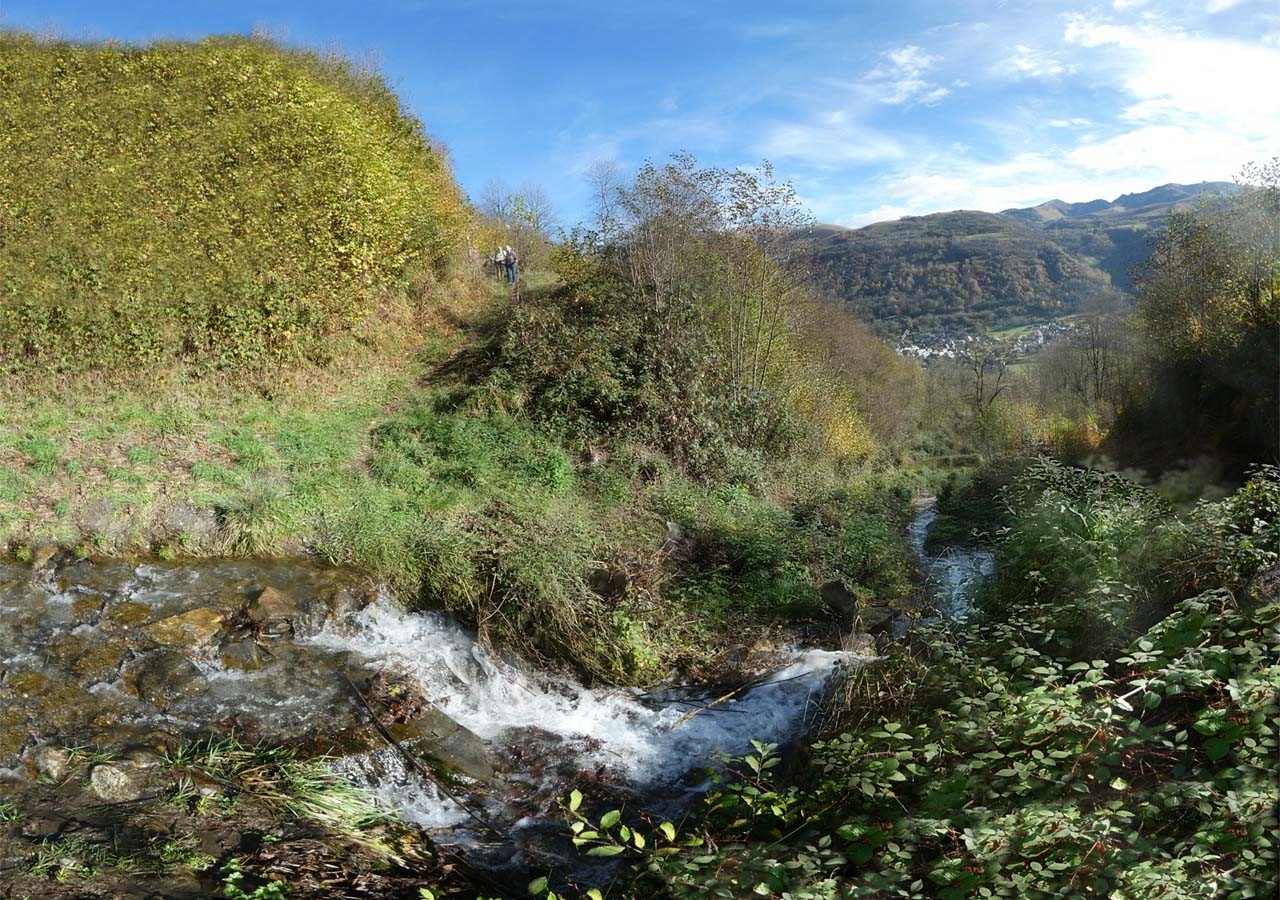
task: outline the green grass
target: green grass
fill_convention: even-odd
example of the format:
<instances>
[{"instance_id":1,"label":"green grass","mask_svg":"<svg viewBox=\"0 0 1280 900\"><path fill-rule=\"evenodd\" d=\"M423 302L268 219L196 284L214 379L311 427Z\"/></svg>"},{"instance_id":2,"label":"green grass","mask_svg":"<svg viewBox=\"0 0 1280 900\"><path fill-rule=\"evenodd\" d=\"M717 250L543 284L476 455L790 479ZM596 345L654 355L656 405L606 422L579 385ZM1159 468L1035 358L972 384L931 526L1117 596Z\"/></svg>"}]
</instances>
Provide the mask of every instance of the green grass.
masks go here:
<instances>
[{"instance_id":1,"label":"green grass","mask_svg":"<svg viewBox=\"0 0 1280 900\"><path fill-rule=\"evenodd\" d=\"M247 527L231 542L235 548L270 552L308 530L307 515L319 507L321 486L353 478L367 445L369 428L392 396L408 388L422 365L378 362L362 371L326 372L271 401L221 382L195 383L181 379L129 388L107 388L90 383L45 386L38 392L0 392L0 405L6 413L0 424L0 547L38 542L58 533L77 532L87 515L104 505L131 510L130 519L141 524L176 500L185 499L200 507L235 510L232 520ZM276 485L281 527L270 530L267 540L259 523L264 485ZM136 541L122 536L107 543L105 553L150 552L163 534L144 531ZM186 411L179 431L171 417L148 410L148 398L159 393ZM51 406L64 415L49 416Z\"/></svg>"},{"instance_id":2,"label":"green grass","mask_svg":"<svg viewBox=\"0 0 1280 900\"><path fill-rule=\"evenodd\" d=\"M170 374L130 387L80 380L52 380L0 394L8 414L0 423L0 542L19 554L51 539L97 554L274 556L306 553L372 573L410 603L449 610L495 643L599 680L643 683L665 675L674 665L705 672L726 649L798 620L832 627L814 584L840 577L864 595L889 602L910 592L910 560L901 538L910 490L897 480L838 470L822 459L741 460L718 480L693 479L653 449L623 440L613 446L607 463L589 467L550 425L539 425L441 368L476 329L411 335L378 353L284 380L270 398L228 382ZM663 544L667 521L678 523L688 535L680 548ZM603 574L622 588L593 591ZM194 520L184 504L205 511Z\"/></svg>"},{"instance_id":3,"label":"green grass","mask_svg":"<svg viewBox=\"0 0 1280 900\"><path fill-rule=\"evenodd\" d=\"M171 754L167 761L177 775L212 781L230 788L236 802L245 797L273 811L284 821L307 821L383 856L394 856L394 851L385 842L386 834L379 828L393 821L387 809L374 797L328 769L324 758L304 759L292 748L266 745L248 746L231 737L203 743L184 745Z\"/></svg>"}]
</instances>

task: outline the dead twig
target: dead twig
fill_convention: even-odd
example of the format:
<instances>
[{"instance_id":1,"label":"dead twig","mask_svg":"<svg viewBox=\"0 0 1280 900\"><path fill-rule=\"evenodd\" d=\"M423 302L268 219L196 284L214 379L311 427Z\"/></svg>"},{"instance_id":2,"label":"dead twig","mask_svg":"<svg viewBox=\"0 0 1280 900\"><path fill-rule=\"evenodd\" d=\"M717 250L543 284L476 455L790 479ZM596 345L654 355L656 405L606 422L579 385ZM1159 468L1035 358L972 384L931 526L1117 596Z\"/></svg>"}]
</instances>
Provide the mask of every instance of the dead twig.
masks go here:
<instances>
[{"instance_id":1,"label":"dead twig","mask_svg":"<svg viewBox=\"0 0 1280 900\"><path fill-rule=\"evenodd\" d=\"M437 790L453 802L475 821L496 837L505 838L505 834L442 784L426 766L394 737L381 722L378 715L362 692L344 672L344 678L362 707L368 713L371 722L382 738L397 751L416 772L434 785Z\"/></svg>"}]
</instances>

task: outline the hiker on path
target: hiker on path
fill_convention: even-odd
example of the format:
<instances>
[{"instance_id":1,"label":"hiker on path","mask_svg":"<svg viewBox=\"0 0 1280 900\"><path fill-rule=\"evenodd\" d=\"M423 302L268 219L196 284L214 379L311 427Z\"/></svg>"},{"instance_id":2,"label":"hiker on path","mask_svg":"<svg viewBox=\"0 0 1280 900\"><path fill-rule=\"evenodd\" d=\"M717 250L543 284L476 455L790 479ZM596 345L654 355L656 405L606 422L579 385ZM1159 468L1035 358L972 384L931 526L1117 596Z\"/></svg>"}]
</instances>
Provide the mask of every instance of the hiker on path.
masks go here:
<instances>
[{"instance_id":1,"label":"hiker on path","mask_svg":"<svg viewBox=\"0 0 1280 900\"><path fill-rule=\"evenodd\" d=\"M506 272L505 255L505 247L499 247L493 252L492 261L495 267L495 273L499 278L503 278Z\"/></svg>"},{"instance_id":2,"label":"hiker on path","mask_svg":"<svg viewBox=\"0 0 1280 900\"><path fill-rule=\"evenodd\" d=\"M509 284L515 284L518 279L518 258L514 250L509 246L504 246L504 261L506 272L506 279Z\"/></svg>"}]
</instances>

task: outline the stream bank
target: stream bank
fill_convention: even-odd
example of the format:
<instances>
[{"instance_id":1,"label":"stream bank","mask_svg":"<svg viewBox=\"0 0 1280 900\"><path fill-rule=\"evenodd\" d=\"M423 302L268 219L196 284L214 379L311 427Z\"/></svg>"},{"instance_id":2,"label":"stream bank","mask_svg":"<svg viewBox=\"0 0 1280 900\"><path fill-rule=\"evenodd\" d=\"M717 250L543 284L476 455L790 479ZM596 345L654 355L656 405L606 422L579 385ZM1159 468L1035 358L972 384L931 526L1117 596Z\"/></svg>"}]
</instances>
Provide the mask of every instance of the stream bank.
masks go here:
<instances>
[{"instance_id":1,"label":"stream bank","mask_svg":"<svg viewBox=\"0 0 1280 900\"><path fill-rule=\"evenodd\" d=\"M403 825L381 826L408 871L437 851L514 885L534 866L569 865L556 801L575 786L596 799L635 805L663 818L678 818L705 784L705 771L722 754L742 754L754 740L785 745L812 730L835 674L865 663L875 647L868 639L846 641L846 650L785 647L755 658L759 676L727 697L709 688L672 684L653 690L590 688L493 652L444 614L407 612L358 573L297 561L92 562L49 553L28 566L0 565L0 799L11 818L0 867L40 876L30 854L123 831L135 834L136 860L145 860L151 844L173 857L175 833L191 856L192 877L218 871L224 863L259 846L274 827L266 807L254 821L223 827L154 813L190 788L206 807L254 795L240 785L229 761L192 767L192 746L245 764L257 747L292 747L299 753L281 769L319 759L324 771L307 770L344 796L353 787L374 798ZM943 614L956 614L973 579L989 571L990 555L976 550L924 557L923 542L937 505L924 503L909 532ZM155 877L136 874L140 897L156 889ZM355 801L347 811L356 820L369 811ZM103 823L96 810L116 809L116 819ZM66 876L87 875L87 864L67 868Z\"/></svg>"},{"instance_id":2,"label":"stream bank","mask_svg":"<svg viewBox=\"0 0 1280 900\"><path fill-rule=\"evenodd\" d=\"M700 773L716 754L744 752L752 738L784 743L805 730L818 712L831 674L859 659L842 651L790 648L774 653L775 666L730 701L719 704L707 689L672 685L661 690L588 689L568 678L537 672L480 646L473 635L442 614L409 613L358 574L299 561L93 562L50 556L31 566L0 566L0 802L10 823L0 847L0 869L40 881L47 876L78 880L125 862L104 857L52 868L31 861L47 851L72 860L76 851L127 831L132 862L155 868L147 847L172 857L172 831L188 829L193 865L219 866L272 832L270 811L230 829L155 812L194 785L197 805L213 806L251 794L211 762L192 769L190 747L204 747L208 756L251 754L256 747L296 747L300 763L319 758L334 782L366 790L416 832L497 876L522 877L539 852L557 798L573 786L675 815L701 783ZM138 872L138 897L157 889L155 878ZM388 736L371 725L360 694L375 711ZM100 820L104 807L118 813L111 821ZM181 888L165 880L166 897Z\"/></svg>"}]
</instances>

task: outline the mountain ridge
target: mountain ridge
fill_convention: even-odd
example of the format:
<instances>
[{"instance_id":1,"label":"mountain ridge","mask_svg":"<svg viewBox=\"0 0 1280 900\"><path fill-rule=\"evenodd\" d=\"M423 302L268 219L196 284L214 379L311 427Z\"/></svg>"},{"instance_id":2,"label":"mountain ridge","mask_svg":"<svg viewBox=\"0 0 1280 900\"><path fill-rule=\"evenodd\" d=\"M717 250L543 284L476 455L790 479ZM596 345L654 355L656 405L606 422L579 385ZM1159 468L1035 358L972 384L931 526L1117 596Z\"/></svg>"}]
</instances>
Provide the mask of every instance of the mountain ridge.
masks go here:
<instances>
[{"instance_id":1,"label":"mountain ridge","mask_svg":"<svg viewBox=\"0 0 1280 900\"><path fill-rule=\"evenodd\" d=\"M1170 182L1145 191L1123 194L1111 201L1100 198L1082 202L1070 202L1055 198L1032 207L1004 209L1000 215L1025 216L1032 213L1046 220L1065 218L1076 220L1090 218L1096 219L1127 215L1140 215L1146 212L1162 215L1175 208L1184 208L1194 204L1205 194L1214 195L1231 192L1237 188L1232 182L1203 182L1194 185Z\"/></svg>"},{"instance_id":2,"label":"mountain ridge","mask_svg":"<svg viewBox=\"0 0 1280 900\"><path fill-rule=\"evenodd\" d=\"M977 332L1068 316L1089 302L1124 303L1132 290L1131 270L1150 256L1150 241L1171 211L1188 208L1204 198L1234 191L1238 186L1227 182L1205 182L1195 185L1170 183L1115 198L1069 203L1056 198L1034 206L1000 211L955 210L908 217L852 228L818 223L803 236L817 286L849 303L857 314L883 334L940 329Z\"/></svg>"}]
</instances>

